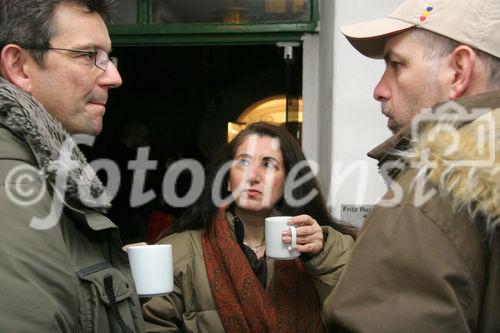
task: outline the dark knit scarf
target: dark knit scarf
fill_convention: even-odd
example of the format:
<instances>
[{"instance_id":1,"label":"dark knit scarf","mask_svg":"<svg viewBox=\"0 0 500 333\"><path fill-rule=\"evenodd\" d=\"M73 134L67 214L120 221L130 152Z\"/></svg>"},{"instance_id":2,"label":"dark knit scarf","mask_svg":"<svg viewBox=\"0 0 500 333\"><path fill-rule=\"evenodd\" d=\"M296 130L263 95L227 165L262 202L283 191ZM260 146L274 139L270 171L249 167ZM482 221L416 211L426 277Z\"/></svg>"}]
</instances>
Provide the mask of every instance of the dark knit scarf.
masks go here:
<instances>
[{"instance_id":1,"label":"dark knit scarf","mask_svg":"<svg viewBox=\"0 0 500 333\"><path fill-rule=\"evenodd\" d=\"M274 277L267 291L263 287L252 270L245 256L233 236L225 216L225 209L220 209L215 217L211 229L202 233L202 240L205 263L212 294L220 317L226 332L230 333L237 332L325 332L320 316L320 308L318 298L309 276L304 271L303 266L299 259L291 261L276 261L274 267Z\"/></svg>"},{"instance_id":2,"label":"dark knit scarf","mask_svg":"<svg viewBox=\"0 0 500 333\"><path fill-rule=\"evenodd\" d=\"M0 77L0 126L5 127L21 140L26 142L34 156L40 169L40 175L54 185L59 186L59 190L69 198L81 202L84 206L103 211L110 207L110 200L101 182L92 168L87 162L73 137L63 128L61 123L48 112L29 94L16 87L4 79ZM67 181L62 184L58 183L56 179L60 176Z\"/></svg>"}]
</instances>

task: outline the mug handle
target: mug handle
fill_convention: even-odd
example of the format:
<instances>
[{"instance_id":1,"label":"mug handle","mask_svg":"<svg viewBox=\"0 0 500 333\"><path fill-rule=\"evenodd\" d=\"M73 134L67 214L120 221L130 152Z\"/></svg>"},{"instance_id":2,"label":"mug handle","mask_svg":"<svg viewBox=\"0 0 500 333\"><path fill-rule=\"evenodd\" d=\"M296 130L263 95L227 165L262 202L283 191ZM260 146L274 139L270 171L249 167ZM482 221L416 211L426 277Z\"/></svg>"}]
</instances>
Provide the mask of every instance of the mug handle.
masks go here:
<instances>
[{"instance_id":1,"label":"mug handle","mask_svg":"<svg viewBox=\"0 0 500 333\"><path fill-rule=\"evenodd\" d=\"M293 250L296 245L297 239L296 227L294 226L289 226L289 229L291 233L291 243L288 247L288 250L291 251Z\"/></svg>"}]
</instances>

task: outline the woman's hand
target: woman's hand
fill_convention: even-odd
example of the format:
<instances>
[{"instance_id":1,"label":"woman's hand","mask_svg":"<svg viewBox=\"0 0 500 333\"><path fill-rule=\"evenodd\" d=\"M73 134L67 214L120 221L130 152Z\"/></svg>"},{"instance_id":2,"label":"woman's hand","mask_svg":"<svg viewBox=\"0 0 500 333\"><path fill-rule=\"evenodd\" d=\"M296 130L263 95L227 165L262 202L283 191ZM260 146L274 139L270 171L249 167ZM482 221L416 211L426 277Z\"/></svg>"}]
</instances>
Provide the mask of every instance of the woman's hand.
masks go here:
<instances>
[{"instance_id":1,"label":"woman's hand","mask_svg":"<svg viewBox=\"0 0 500 333\"><path fill-rule=\"evenodd\" d=\"M287 224L296 226L297 236L297 244L294 249L300 252L314 255L318 253L323 249L324 239L322 229L318 223L310 216L306 214L292 217ZM288 230L282 232L282 241L287 244L291 244L291 232Z\"/></svg>"}]
</instances>

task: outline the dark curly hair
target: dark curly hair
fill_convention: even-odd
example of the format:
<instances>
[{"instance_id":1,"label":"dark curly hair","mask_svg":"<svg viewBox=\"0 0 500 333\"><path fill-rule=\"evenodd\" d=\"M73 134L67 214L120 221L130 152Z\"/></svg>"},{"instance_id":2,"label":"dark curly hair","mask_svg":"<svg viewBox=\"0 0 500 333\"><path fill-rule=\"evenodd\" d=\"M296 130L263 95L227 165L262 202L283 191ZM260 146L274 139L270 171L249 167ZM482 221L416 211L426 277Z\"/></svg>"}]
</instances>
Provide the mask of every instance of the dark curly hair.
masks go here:
<instances>
[{"instance_id":1,"label":"dark curly hair","mask_svg":"<svg viewBox=\"0 0 500 333\"><path fill-rule=\"evenodd\" d=\"M255 135L279 139L286 176L294 166L306 159L299 143L286 129L269 123L260 122L249 125L230 142L222 147L216 158L209 166L205 186L201 196L195 204L183 214L168 233L197 229L210 228L214 215L218 209L212 197L212 188L216 186L215 181L216 175L223 165L234 159L238 148L248 136ZM292 191L293 198L297 200L304 198L313 191L317 194L302 207L291 206L283 197L274 207L283 214L293 216L301 214L307 214L314 218L321 225L329 225L338 231L355 237L357 232L356 228L335 220L328 211L316 178L313 176ZM229 174L227 171L216 191L221 194L221 198L229 197L230 193L227 189ZM306 163L297 174L297 179L313 172Z\"/></svg>"}]
</instances>

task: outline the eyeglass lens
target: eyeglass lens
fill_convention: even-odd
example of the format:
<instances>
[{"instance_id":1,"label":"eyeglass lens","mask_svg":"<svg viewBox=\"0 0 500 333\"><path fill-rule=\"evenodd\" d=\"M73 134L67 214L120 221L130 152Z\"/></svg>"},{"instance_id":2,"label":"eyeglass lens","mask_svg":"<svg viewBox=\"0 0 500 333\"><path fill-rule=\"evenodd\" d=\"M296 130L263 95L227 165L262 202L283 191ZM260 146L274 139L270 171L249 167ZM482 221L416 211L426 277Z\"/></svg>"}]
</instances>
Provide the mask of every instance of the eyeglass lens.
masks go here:
<instances>
[{"instance_id":1,"label":"eyeglass lens","mask_svg":"<svg viewBox=\"0 0 500 333\"><path fill-rule=\"evenodd\" d=\"M95 65L99 68L105 71L107 68L109 61L113 62L113 63L117 68L118 66L118 61L116 57L109 57L109 56L107 52L101 49L97 49L97 51Z\"/></svg>"}]
</instances>

